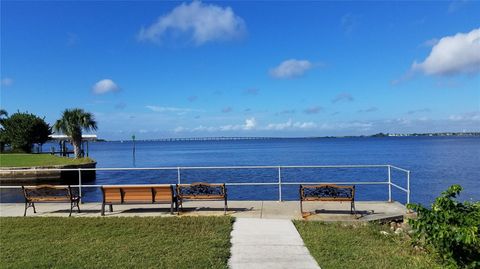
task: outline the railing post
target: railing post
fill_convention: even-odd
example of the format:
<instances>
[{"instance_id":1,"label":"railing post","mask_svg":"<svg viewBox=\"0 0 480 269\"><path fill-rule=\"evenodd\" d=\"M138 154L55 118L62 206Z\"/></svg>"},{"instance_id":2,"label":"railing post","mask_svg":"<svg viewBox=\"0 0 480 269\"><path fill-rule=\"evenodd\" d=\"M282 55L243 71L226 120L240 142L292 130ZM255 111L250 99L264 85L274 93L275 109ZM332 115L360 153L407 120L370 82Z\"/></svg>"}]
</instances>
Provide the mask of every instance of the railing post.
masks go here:
<instances>
[{"instance_id":1,"label":"railing post","mask_svg":"<svg viewBox=\"0 0 480 269\"><path fill-rule=\"evenodd\" d=\"M82 169L78 168L79 185L79 189L80 203L84 204L83 203L82 194L82 181L81 170Z\"/></svg>"},{"instance_id":2,"label":"railing post","mask_svg":"<svg viewBox=\"0 0 480 269\"><path fill-rule=\"evenodd\" d=\"M392 185L391 176L391 165L388 165L388 195L389 199L388 197L388 202L392 202L392 187L391 183Z\"/></svg>"},{"instance_id":3,"label":"railing post","mask_svg":"<svg viewBox=\"0 0 480 269\"><path fill-rule=\"evenodd\" d=\"M410 171L408 171L407 174L407 204L411 203L410 202Z\"/></svg>"},{"instance_id":4,"label":"railing post","mask_svg":"<svg viewBox=\"0 0 480 269\"><path fill-rule=\"evenodd\" d=\"M281 168L282 167L278 166L278 180L279 196L279 202L283 201L282 200L282 187L281 172Z\"/></svg>"},{"instance_id":5,"label":"railing post","mask_svg":"<svg viewBox=\"0 0 480 269\"><path fill-rule=\"evenodd\" d=\"M180 171L180 167L177 167L177 184L181 184L181 178Z\"/></svg>"}]
</instances>

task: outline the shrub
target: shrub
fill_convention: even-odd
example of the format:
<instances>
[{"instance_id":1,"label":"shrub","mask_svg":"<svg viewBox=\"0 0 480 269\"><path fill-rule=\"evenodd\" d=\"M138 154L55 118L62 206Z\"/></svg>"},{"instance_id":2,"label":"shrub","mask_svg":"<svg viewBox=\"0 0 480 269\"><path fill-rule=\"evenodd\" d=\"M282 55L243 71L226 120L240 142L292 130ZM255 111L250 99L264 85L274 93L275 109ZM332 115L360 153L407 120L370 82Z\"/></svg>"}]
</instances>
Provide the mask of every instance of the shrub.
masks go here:
<instances>
[{"instance_id":1,"label":"shrub","mask_svg":"<svg viewBox=\"0 0 480 269\"><path fill-rule=\"evenodd\" d=\"M409 223L414 231L414 238L417 243L421 243L434 249L442 259L446 266L454 268L458 267L467 268L480 268L480 202L459 202L455 199L461 191L462 187L458 185L453 185L437 197L430 210L418 204L408 204L407 208L415 210L418 215L416 219L410 219Z\"/></svg>"}]
</instances>

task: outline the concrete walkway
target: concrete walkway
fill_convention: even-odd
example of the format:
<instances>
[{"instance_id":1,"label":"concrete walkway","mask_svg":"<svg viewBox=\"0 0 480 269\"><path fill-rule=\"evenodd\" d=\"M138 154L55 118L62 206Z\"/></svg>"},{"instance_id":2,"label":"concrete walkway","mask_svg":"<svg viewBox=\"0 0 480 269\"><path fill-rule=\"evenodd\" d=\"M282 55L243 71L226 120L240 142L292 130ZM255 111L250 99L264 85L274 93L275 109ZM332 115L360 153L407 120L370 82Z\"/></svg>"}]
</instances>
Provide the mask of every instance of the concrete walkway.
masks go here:
<instances>
[{"instance_id":1,"label":"concrete walkway","mask_svg":"<svg viewBox=\"0 0 480 269\"><path fill-rule=\"evenodd\" d=\"M293 224L290 220L281 219L237 218L234 224L233 228L231 241L232 245L231 252L231 257L229 261L229 267L234 269L279 268L320 268L305 246L301 237Z\"/></svg>"},{"instance_id":2,"label":"concrete walkway","mask_svg":"<svg viewBox=\"0 0 480 269\"><path fill-rule=\"evenodd\" d=\"M311 202L304 205L306 211L317 212L307 218L307 220L361 222L395 218L402 218L406 211L406 207L397 202L390 203L386 202L356 202L357 212L361 214L356 217L350 214L350 203L328 202ZM270 201L228 201L229 209L227 215L238 218L283 219L302 219L298 201L286 201L282 202ZM122 205L114 206L114 212L106 212L106 216L119 216L123 217L134 216L154 216L171 217L177 215L170 215L169 210L169 205L159 204L147 204L143 205ZM184 216L210 216L214 215L223 216L223 202L197 201L193 202L186 202L184 205L185 212L180 215ZM36 204L37 214L33 214L32 208L28 209L27 216L68 216L69 208L69 204L63 203L49 203L47 204ZM15 216L23 216L24 210L24 203L0 203L0 217ZM72 217L100 217L101 203L85 203L80 205L82 213L73 212Z\"/></svg>"}]
</instances>

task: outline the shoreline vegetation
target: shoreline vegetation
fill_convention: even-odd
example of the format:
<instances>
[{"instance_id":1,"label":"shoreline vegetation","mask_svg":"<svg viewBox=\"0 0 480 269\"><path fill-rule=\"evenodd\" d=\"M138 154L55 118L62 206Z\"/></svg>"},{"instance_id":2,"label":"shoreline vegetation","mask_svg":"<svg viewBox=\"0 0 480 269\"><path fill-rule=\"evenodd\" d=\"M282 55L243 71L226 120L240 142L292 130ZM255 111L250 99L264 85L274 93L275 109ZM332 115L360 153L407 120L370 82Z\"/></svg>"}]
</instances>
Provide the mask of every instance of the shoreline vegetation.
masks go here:
<instances>
[{"instance_id":1,"label":"shoreline vegetation","mask_svg":"<svg viewBox=\"0 0 480 269\"><path fill-rule=\"evenodd\" d=\"M12 153L2 153L0 156L0 167L4 168L7 167L35 167L46 166L69 165L78 165L96 163L93 159L87 157L85 158L78 158L78 159L66 157L61 157L53 155L47 154L34 154Z\"/></svg>"}]
</instances>

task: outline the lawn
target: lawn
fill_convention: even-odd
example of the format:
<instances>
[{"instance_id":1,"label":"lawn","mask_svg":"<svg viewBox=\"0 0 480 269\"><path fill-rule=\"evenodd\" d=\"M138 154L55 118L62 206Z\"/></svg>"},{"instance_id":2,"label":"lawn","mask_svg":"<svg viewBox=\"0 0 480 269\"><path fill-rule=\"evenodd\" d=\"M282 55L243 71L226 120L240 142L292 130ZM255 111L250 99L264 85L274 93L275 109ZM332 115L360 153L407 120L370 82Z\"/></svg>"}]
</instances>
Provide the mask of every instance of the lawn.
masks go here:
<instances>
[{"instance_id":1,"label":"lawn","mask_svg":"<svg viewBox=\"0 0 480 269\"><path fill-rule=\"evenodd\" d=\"M230 234L232 227L233 219L228 217L183 217L179 218L161 217L128 217L94 218L29 217L16 218L1 217L0 222L0 268L164 268L227 268L227 262L230 255Z\"/></svg>"},{"instance_id":2,"label":"lawn","mask_svg":"<svg viewBox=\"0 0 480 269\"><path fill-rule=\"evenodd\" d=\"M439 264L435 262L431 255L414 250L409 242L405 237L394 235L384 235L380 233L382 226L370 224L366 226L360 225L354 225L328 224L320 222L295 221L296 226L312 256L316 259L322 269L337 268L418 268L442 268Z\"/></svg>"},{"instance_id":3,"label":"lawn","mask_svg":"<svg viewBox=\"0 0 480 269\"><path fill-rule=\"evenodd\" d=\"M65 157L61 157L48 154L0 154L0 167L21 167L40 166L63 165L68 165L83 164L93 162L93 160L89 158L83 158L77 159Z\"/></svg>"}]
</instances>

